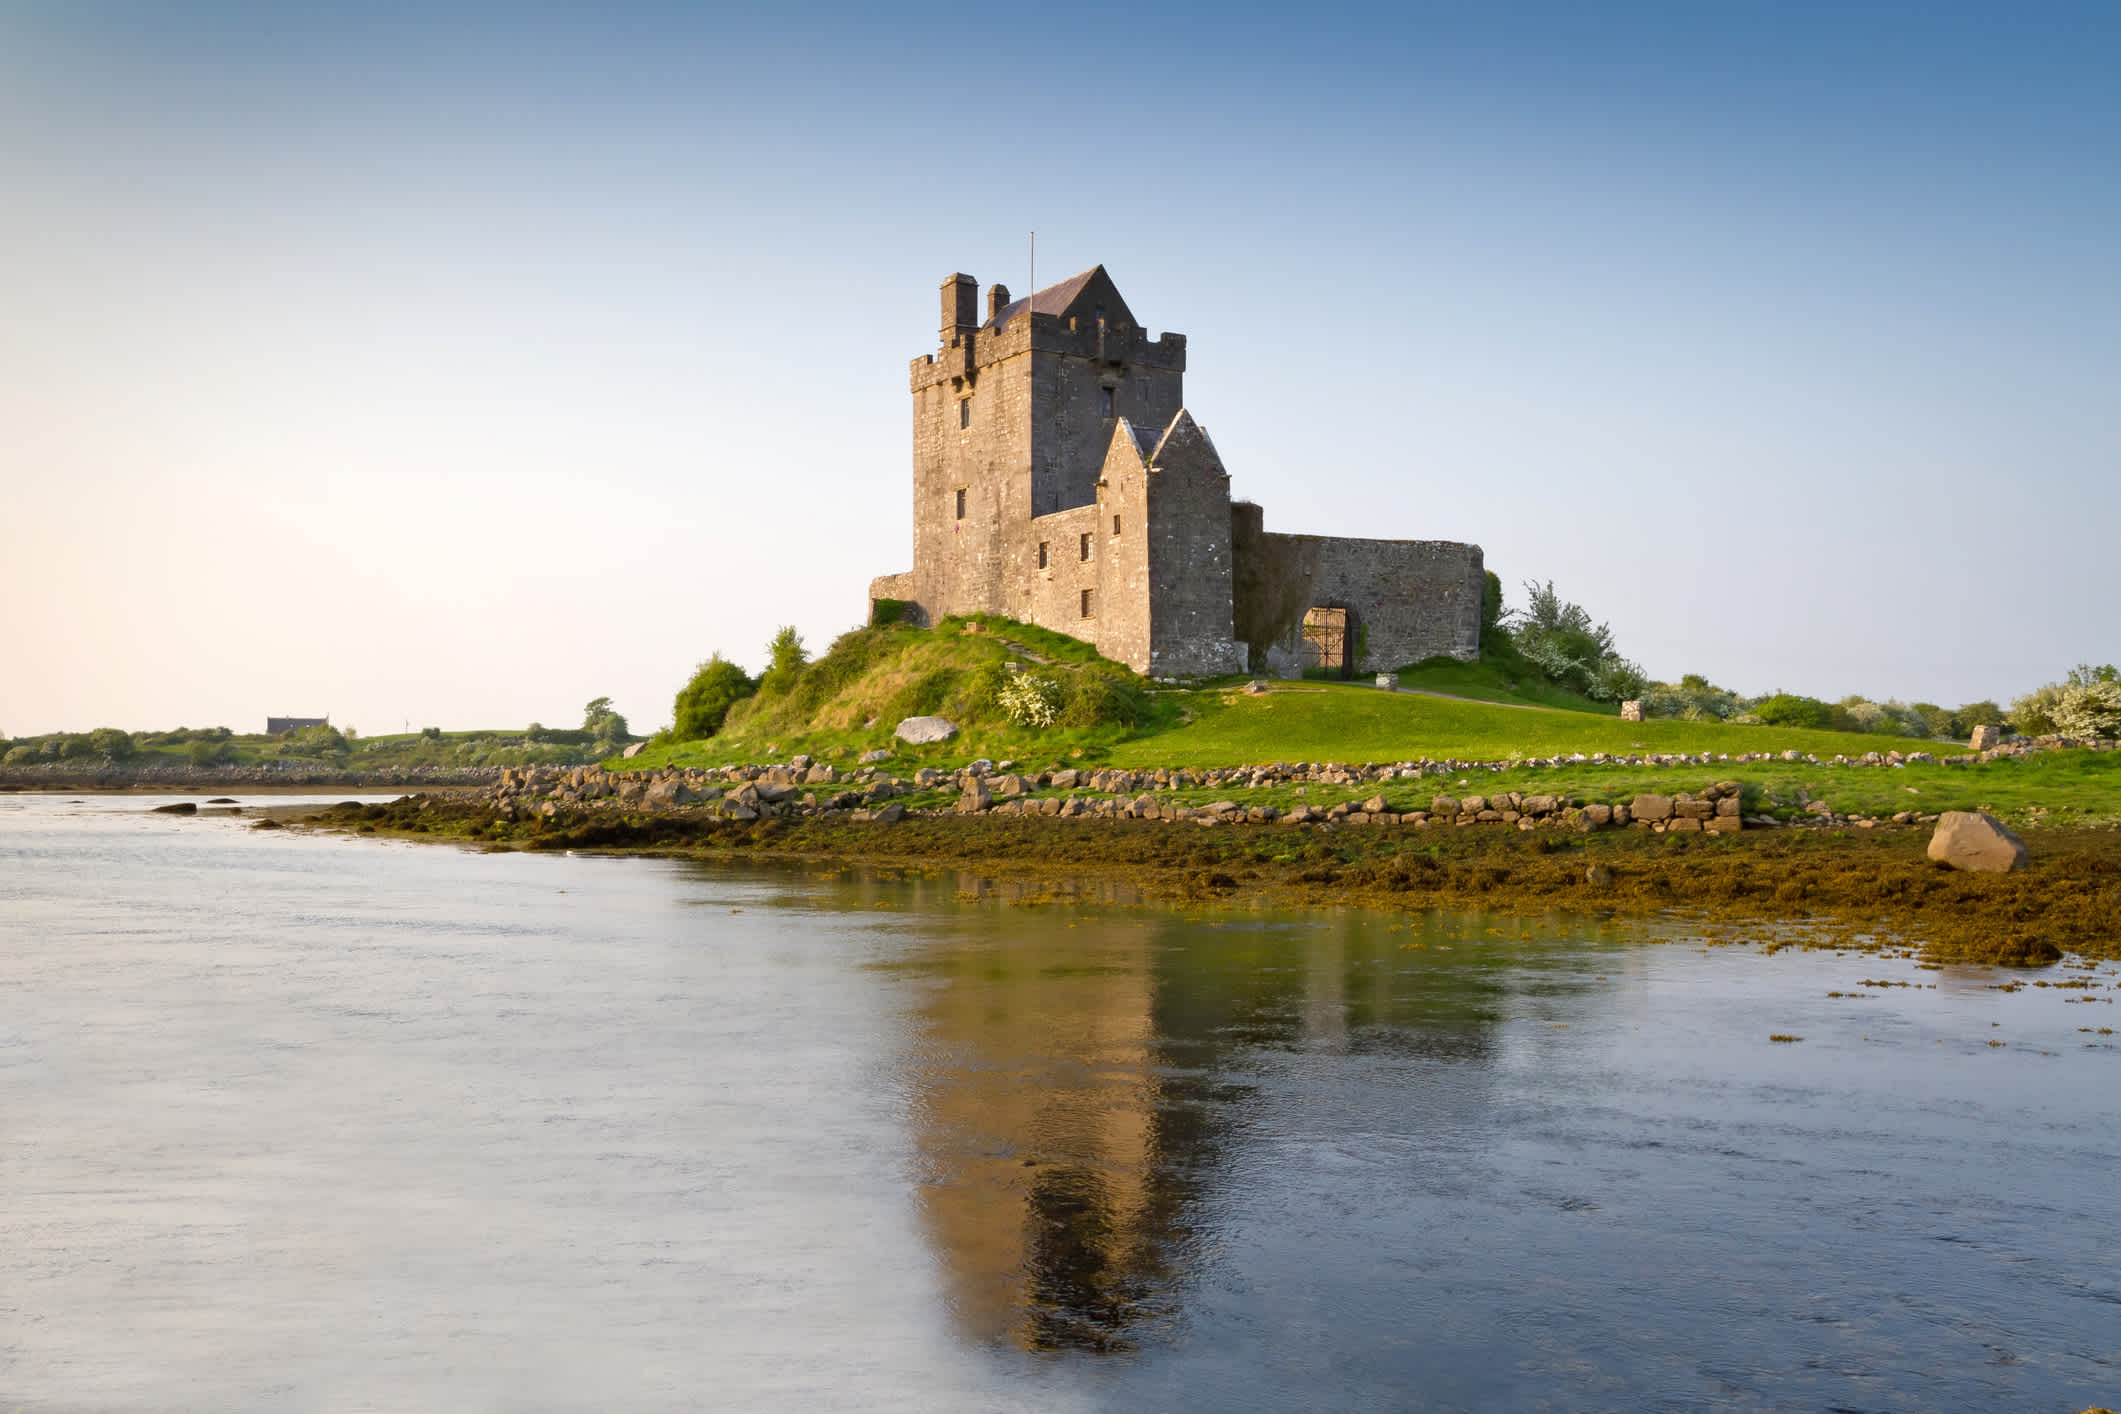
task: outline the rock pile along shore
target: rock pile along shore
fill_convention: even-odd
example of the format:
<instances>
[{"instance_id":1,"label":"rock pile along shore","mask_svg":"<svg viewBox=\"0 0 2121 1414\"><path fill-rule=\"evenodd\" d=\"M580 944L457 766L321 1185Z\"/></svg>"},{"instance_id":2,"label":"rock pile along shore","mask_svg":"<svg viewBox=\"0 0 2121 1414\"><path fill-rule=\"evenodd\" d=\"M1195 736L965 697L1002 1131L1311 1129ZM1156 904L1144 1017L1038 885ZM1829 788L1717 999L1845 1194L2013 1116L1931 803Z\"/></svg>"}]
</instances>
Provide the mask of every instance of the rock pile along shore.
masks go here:
<instances>
[{"instance_id":1,"label":"rock pile along shore","mask_svg":"<svg viewBox=\"0 0 2121 1414\"><path fill-rule=\"evenodd\" d=\"M501 819L520 820L585 808L653 812L681 811L736 821L809 815L891 823L908 815L907 797L926 797L927 807L913 813L1185 821L1201 825L1282 824L1548 827L1585 830L1622 826L1657 832L1733 833L1749 827L1783 827L1775 817L1743 814L1741 784L1721 779L1677 795L1645 794L1612 801L1505 790L1410 799L1412 782L1515 768L1593 765L1675 767L1786 761L1878 767L1939 760L1928 753L1880 753L1825 762L1793 752L1718 756L1582 756L1491 762L1429 760L1387 764L1306 763L1206 769L1063 768L1034 773L980 760L954 772L921 766L901 778L888 767L889 753L872 752L850 770L800 754L785 763L611 773L598 767L509 769L483 794ZM1339 801L1281 807L1228 800L1188 803L1173 794L1318 786L1346 792ZM1882 822L1837 814L1817 802L1794 825L1869 825ZM1934 816L1902 811L1891 818L1897 824L1932 823ZM942 804L937 796L955 789L955 804Z\"/></svg>"}]
</instances>

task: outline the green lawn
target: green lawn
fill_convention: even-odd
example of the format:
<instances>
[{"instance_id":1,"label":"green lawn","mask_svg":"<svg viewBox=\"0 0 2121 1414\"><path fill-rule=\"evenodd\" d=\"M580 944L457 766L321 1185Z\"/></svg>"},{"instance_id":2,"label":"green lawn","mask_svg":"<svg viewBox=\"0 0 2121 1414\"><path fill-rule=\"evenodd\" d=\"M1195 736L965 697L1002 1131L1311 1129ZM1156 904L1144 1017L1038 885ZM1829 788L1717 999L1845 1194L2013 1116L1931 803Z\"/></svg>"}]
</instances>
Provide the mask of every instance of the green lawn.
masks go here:
<instances>
[{"instance_id":1,"label":"green lawn","mask_svg":"<svg viewBox=\"0 0 2121 1414\"><path fill-rule=\"evenodd\" d=\"M1415 693L1389 693L1364 685L1289 681L1258 697L1227 689L1186 693L1181 700L1190 720L1165 730L1120 741L1110 751L1111 764L1134 766L1229 765L1274 761L1374 762L1431 759L1495 760L1572 754L1729 753L1796 750L1828 757L1889 750L1952 753L1963 746L1861 734L1664 720L1630 722L1587 712L1454 701Z\"/></svg>"},{"instance_id":2,"label":"green lawn","mask_svg":"<svg viewBox=\"0 0 2121 1414\"><path fill-rule=\"evenodd\" d=\"M1552 707L1618 718L1618 704L1597 702L1487 660L1464 662L1448 659L1432 659L1399 672L1401 687L1490 702Z\"/></svg>"}]
</instances>

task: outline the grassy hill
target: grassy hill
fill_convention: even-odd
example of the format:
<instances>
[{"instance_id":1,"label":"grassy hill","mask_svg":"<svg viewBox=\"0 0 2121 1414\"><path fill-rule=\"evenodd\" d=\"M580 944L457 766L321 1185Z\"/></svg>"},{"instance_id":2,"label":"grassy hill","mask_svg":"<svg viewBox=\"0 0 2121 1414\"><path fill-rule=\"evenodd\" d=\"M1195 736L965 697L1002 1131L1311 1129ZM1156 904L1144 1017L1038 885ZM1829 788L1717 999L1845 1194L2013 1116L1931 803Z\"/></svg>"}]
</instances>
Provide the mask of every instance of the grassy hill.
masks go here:
<instances>
[{"instance_id":1,"label":"grassy hill","mask_svg":"<svg viewBox=\"0 0 2121 1414\"><path fill-rule=\"evenodd\" d=\"M1245 694L1242 679L1187 689L1162 689L1099 657L1088 644L1032 626L994 618L946 621L930 631L897 626L856 630L787 682L736 705L717 736L689 742L656 741L628 766L717 765L804 753L837 760L884 746L906 758L943 764L983 757L1039 764L1069 760L1131 766L1217 766L1269 761L1390 761L1424 757L1487 760L1580 753L1727 753L1796 750L1826 757L1932 745L1912 739L1840 732L1669 720L1622 722L1609 706L1519 685L1489 664L1425 664L1401 677L1414 691L1386 692L1362 682L1276 681L1261 695ZM1070 705L1052 728L1033 729L1011 724L994 700L1010 666L1062 684ZM911 749L893 740L894 725L905 716L947 716L963 729L954 741Z\"/></svg>"}]
</instances>

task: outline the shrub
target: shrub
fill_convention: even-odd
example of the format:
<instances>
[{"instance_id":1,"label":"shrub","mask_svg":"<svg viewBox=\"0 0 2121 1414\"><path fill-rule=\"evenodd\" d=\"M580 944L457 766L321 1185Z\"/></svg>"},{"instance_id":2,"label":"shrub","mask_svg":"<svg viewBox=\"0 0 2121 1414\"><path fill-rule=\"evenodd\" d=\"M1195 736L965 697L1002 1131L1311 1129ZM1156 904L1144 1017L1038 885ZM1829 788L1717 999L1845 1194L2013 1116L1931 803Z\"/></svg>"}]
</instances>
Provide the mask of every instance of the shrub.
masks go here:
<instances>
[{"instance_id":1,"label":"shrub","mask_svg":"<svg viewBox=\"0 0 2121 1414\"><path fill-rule=\"evenodd\" d=\"M1833 709L1825 702L1806 696L1778 692L1753 705L1750 712L1766 725L1824 730L1832 727Z\"/></svg>"},{"instance_id":2,"label":"shrub","mask_svg":"<svg viewBox=\"0 0 2121 1414\"><path fill-rule=\"evenodd\" d=\"M1484 583L1480 648L1484 657L1488 655L1492 644L1499 646L1508 641L1506 622L1507 613L1502 584L1497 574L1491 570L1484 572Z\"/></svg>"},{"instance_id":3,"label":"shrub","mask_svg":"<svg viewBox=\"0 0 2121 1414\"><path fill-rule=\"evenodd\" d=\"M1896 700L1878 703L1853 695L1844 699L1832 709L1831 726L1836 730L1892 736L1925 737L1930 734L1927 722L1912 709Z\"/></svg>"},{"instance_id":4,"label":"shrub","mask_svg":"<svg viewBox=\"0 0 2121 1414\"><path fill-rule=\"evenodd\" d=\"M1015 725L1039 728L1051 727L1057 721L1062 703L1062 692L1059 684L1051 679L1020 672L1004 684L997 695L998 704L1006 717Z\"/></svg>"},{"instance_id":5,"label":"shrub","mask_svg":"<svg viewBox=\"0 0 2121 1414\"><path fill-rule=\"evenodd\" d=\"M210 766L223 763L234 753L227 742L204 739L194 739L186 745L186 755L191 764L197 766Z\"/></svg>"},{"instance_id":6,"label":"shrub","mask_svg":"<svg viewBox=\"0 0 2121 1414\"><path fill-rule=\"evenodd\" d=\"M2063 688L2052 715L2054 728L2066 736L2084 738L2121 736L2121 682L2095 680L2080 683L2074 682Z\"/></svg>"},{"instance_id":7,"label":"shrub","mask_svg":"<svg viewBox=\"0 0 2121 1414\"><path fill-rule=\"evenodd\" d=\"M768 666L758 679L757 690L760 695L770 697L783 695L793 689L802 676L808 660L800 634L793 626L783 626L768 644Z\"/></svg>"},{"instance_id":8,"label":"shrub","mask_svg":"<svg viewBox=\"0 0 2121 1414\"><path fill-rule=\"evenodd\" d=\"M1614 652L1592 665L1584 694L1594 700L1612 702L1639 698L1649 683L1640 666Z\"/></svg>"},{"instance_id":9,"label":"shrub","mask_svg":"<svg viewBox=\"0 0 2121 1414\"><path fill-rule=\"evenodd\" d=\"M1112 672L1091 668L1075 673L1074 689L1061 713L1061 722L1069 727L1136 726L1143 719L1147 706L1147 696L1132 683Z\"/></svg>"},{"instance_id":10,"label":"shrub","mask_svg":"<svg viewBox=\"0 0 2121 1414\"><path fill-rule=\"evenodd\" d=\"M345 754L348 744L339 730L326 723L315 726L300 728L281 737L278 744L278 755L304 757Z\"/></svg>"},{"instance_id":11,"label":"shrub","mask_svg":"<svg viewBox=\"0 0 2121 1414\"><path fill-rule=\"evenodd\" d=\"M4 765L20 765L32 763L39 754L39 747L30 743L20 743L11 747L4 756Z\"/></svg>"},{"instance_id":12,"label":"shrub","mask_svg":"<svg viewBox=\"0 0 2121 1414\"><path fill-rule=\"evenodd\" d=\"M1645 717L1672 718L1689 721L1724 721L1739 713L1739 701L1735 694L1714 685L1698 674L1687 674L1677 684L1663 683L1649 685L1641 695Z\"/></svg>"},{"instance_id":13,"label":"shrub","mask_svg":"<svg viewBox=\"0 0 2121 1414\"><path fill-rule=\"evenodd\" d=\"M732 706L755 693L759 686L736 665L715 654L698 666L692 677L676 696L671 736L678 741L705 739L714 736L721 728Z\"/></svg>"},{"instance_id":14,"label":"shrub","mask_svg":"<svg viewBox=\"0 0 2121 1414\"><path fill-rule=\"evenodd\" d=\"M131 734L119 729L107 727L96 729L87 735L88 746L91 753L116 759L125 759L135 753L135 743Z\"/></svg>"},{"instance_id":15,"label":"shrub","mask_svg":"<svg viewBox=\"0 0 2121 1414\"><path fill-rule=\"evenodd\" d=\"M2059 685L2049 684L2019 698L2012 704L2008 723L2019 734L2029 736L2049 735L2056 730L2053 713L2060 703L2062 689Z\"/></svg>"},{"instance_id":16,"label":"shrub","mask_svg":"<svg viewBox=\"0 0 2121 1414\"><path fill-rule=\"evenodd\" d=\"M420 735L422 739L430 741L441 741L442 733L438 727L430 726L421 728Z\"/></svg>"}]
</instances>

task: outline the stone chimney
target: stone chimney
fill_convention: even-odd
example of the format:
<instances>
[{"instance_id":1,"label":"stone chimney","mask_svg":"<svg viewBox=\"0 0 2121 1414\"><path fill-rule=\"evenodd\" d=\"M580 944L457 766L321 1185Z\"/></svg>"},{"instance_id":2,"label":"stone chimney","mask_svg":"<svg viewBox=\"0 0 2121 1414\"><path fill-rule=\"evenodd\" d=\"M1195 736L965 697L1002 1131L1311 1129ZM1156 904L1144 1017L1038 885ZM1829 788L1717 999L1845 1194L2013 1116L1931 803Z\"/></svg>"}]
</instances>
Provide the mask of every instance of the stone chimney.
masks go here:
<instances>
[{"instance_id":1,"label":"stone chimney","mask_svg":"<svg viewBox=\"0 0 2121 1414\"><path fill-rule=\"evenodd\" d=\"M1000 312L1012 301L1007 285L997 283L989 288L987 317L990 322L999 316Z\"/></svg>"},{"instance_id":2,"label":"stone chimney","mask_svg":"<svg viewBox=\"0 0 2121 1414\"><path fill-rule=\"evenodd\" d=\"M953 342L960 334L978 328L977 314L978 290L976 278L968 274L958 273L946 278L941 287L941 313L940 338L946 344Z\"/></svg>"}]
</instances>

